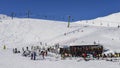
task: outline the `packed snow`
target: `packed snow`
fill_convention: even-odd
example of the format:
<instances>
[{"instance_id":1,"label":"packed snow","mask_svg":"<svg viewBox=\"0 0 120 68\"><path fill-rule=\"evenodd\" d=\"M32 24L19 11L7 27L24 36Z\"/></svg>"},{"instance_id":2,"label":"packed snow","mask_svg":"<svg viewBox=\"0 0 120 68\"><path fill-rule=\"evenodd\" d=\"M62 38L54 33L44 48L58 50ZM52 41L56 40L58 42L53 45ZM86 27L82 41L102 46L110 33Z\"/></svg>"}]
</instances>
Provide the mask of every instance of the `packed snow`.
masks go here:
<instances>
[{"instance_id":1,"label":"packed snow","mask_svg":"<svg viewBox=\"0 0 120 68\"><path fill-rule=\"evenodd\" d=\"M21 49L22 47L31 46L39 46L41 41L44 44L42 45L52 46L58 43L62 46L65 45L69 45L67 46L73 45L92 44L95 42L99 44L102 44L105 48L110 50L112 52L120 52L120 45L119 47L120 41L120 19L117 19L120 17L120 13L116 13L105 17L97 18L98 19L79 21L75 22L71 22L70 27L71 28L67 28L67 22L58 21L44 20L40 19L22 18L16 18L12 19L9 17L5 15L0 15L0 68L43 68L57 68L55 67L62 68L79 68L77 67L86 68L102 68L100 67L107 68L119 68L120 66L120 61L114 62L107 61L103 60L94 60L86 61L82 60L78 62L79 59L83 59L82 58L78 58L72 57L74 58L68 58L64 60L61 60L61 58L56 58L56 55L52 54L50 54L54 56L50 57L52 56L45 57L45 59L44 60L40 59L42 57L38 57L39 60L30 60L30 57L24 57L20 54L13 54L12 52L12 48L17 48ZM6 46L7 49L5 50L4 51L3 46Z\"/></svg>"}]
</instances>

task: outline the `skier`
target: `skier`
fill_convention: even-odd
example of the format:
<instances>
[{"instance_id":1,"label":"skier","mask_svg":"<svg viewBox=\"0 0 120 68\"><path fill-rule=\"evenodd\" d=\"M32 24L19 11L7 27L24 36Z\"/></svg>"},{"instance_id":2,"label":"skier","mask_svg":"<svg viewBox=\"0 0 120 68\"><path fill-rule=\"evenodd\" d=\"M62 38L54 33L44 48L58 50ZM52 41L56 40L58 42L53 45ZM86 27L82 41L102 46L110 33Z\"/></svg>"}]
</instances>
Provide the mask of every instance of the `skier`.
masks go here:
<instances>
[{"instance_id":1,"label":"skier","mask_svg":"<svg viewBox=\"0 0 120 68\"><path fill-rule=\"evenodd\" d=\"M27 50L29 50L27 46L26 49Z\"/></svg>"},{"instance_id":2,"label":"skier","mask_svg":"<svg viewBox=\"0 0 120 68\"><path fill-rule=\"evenodd\" d=\"M17 48L15 48L14 51L14 53L17 53Z\"/></svg>"},{"instance_id":3,"label":"skier","mask_svg":"<svg viewBox=\"0 0 120 68\"><path fill-rule=\"evenodd\" d=\"M66 36L66 33L63 34Z\"/></svg>"},{"instance_id":4,"label":"skier","mask_svg":"<svg viewBox=\"0 0 120 68\"><path fill-rule=\"evenodd\" d=\"M119 28L120 28L119 24L118 27Z\"/></svg>"},{"instance_id":5,"label":"skier","mask_svg":"<svg viewBox=\"0 0 120 68\"><path fill-rule=\"evenodd\" d=\"M36 60L36 52L33 52L33 60Z\"/></svg>"},{"instance_id":6,"label":"skier","mask_svg":"<svg viewBox=\"0 0 120 68\"><path fill-rule=\"evenodd\" d=\"M96 42L96 41L93 42L95 46Z\"/></svg>"},{"instance_id":7,"label":"skier","mask_svg":"<svg viewBox=\"0 0 120 68\"><path fill-rule=\"evenodd\" d=\"M33 60L33 51L31 54L31 60Z\"/></svg>"},{"instance_id":8,"label":"skier","mask_svg":"<svg viewBox=\"0 0 120 68\"><path fill-rule=\"evenodd\" d=\"M47 50L45 50L45 56L49 55L48 54Z\"/></svg>"},{"instance_id":9,"label":"skier","mask_svg":"<svg viewBox=\"0 0 120 68\"><path fill-rule=\"evenodd\" d=\"M22 55L23 55L25 51L23 46L22 48Z\"/></svg>"},{"instance_id":10,"label":"skier","mask_svg":"<svg viewBox=\"0 0 120 68\"><path fill-rule=\"evenodd\" d=\"M97 58L97 54L95 53L93 53L93 58Z\"/></svg>"},{"instance_id":11,"label":"skier","mask_svg":"<svg viewBox=\"0 0 120 68\"><path fill-rule=\"evenodd\" d=\"M45 52L43 51L41 51L41 54L44 60L44 58Z\"/></svg>"},{"instance_id":12,"label":"skier","mask_svg":"<svg viewBox=\"0 0 120 68\"><path fill-rule=\"evenodd\" d=\"M88 54L84 53L82 55L85 61L88 60L86 59L87 55Z\"/></svg>"}]
</instances>

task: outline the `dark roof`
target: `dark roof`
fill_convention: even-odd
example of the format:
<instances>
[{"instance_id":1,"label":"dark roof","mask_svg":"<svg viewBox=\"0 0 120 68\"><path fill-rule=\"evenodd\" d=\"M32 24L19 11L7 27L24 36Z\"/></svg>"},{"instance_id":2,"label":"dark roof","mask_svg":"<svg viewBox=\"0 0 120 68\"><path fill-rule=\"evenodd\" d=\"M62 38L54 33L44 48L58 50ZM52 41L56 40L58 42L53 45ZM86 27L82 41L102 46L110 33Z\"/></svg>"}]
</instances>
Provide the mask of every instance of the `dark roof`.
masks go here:
<instances>
[{"instance_id":1,"label":"dark roof","mask_svg":"<svg viewBox=\"0 0 120 68\"><path fill-rule=\"evenodd\" d=\"M71 46L75 47L80 46L78 47L82 47L85 46L83 47L88 46L103 46L101 45L71 45L70 48Z\"/></svg>"}]
</instances>

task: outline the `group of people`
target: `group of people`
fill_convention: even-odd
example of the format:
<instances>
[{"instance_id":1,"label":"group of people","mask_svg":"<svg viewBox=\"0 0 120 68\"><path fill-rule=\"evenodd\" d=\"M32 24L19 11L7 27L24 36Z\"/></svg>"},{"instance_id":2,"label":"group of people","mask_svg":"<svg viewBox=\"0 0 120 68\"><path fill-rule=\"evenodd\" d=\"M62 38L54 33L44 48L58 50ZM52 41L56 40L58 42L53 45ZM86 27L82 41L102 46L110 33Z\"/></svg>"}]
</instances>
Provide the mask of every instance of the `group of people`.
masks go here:
<instances>
[{"instance_id":1,"label":"group of people","mask_svg":"<svg viewBox=\"0 0 120 68\"><path fill-rule=\"evenodd\" d=\"M120 57L120 53L113 53L115 54L111 53L106 54L104 51L103 46L99 45L95 45L93 46L72 46L69 48L70 47L66 48L62 48L60 49L60 53L62 58L71 57L81 57L85 60L90 59L88 60L93 59L101 59L112 58L110 59L115 58L116 58Z\"/></svg>"},{"instance_id":2,"label":"group of people","mask_svg":"<svg viewBox=\"0 0 120 68\"><path fill-rule=\"evenodd\" d=\"M13 48L13 53L20 53L20 52L17 48Z\"/></svg>"},{"instance_id":3,"label":"group of people","mask_svg":"<svg viewBox=\"0 0 120 68\"><path fill-rule=\"evenodd\" d=\"M15 54L19 53L23 55L22 56L26 57L30 57L31 60L37 60L37 58L38 58L42 59L40 58L45 59L46 56L48 56L48 52L54 53L57 54L59 53L58 50L59 47L57 46L55 46L53 47L54 46L48 47L41 46L43 47L39 46L28 46L26 47L22 47L22 49L14 48L13 49L13 53ZM57 48L57 49L56 50L56 48Z\"/></svg>"},{"instance_id":4,"label":"group of people","mask_svg":"<svg viewBox=\"0 0 120 68\"><path fill-rule=\"evenodd\" d=\"M95 59L100 60L101 59L105 59L105 60L109 58L112 58L110 59L115 58L120 58L120 53L111 54L113 53L106 54L102 53L102 54L93 53L93 54L86 53L82 53L82 55L80 56L73 56L74 57L81 57L86 61ZM65 53L61 54L62 59L64 59L68 57L72 57L72 56L70 53Z\"/></svg>"},{"instance_id":5,"label":"group of people","mask_svg":"<svg viewBox=\"0 0 120 68\"><path fill-rule=\"evenodd\" d=\"M30 50L29 47L24 48L26 49L22 48L22 55L26 57L31 57L31 60L36 60L36 56L37 57L43 56L42 57L44 60L46 55L47 57L48 52L49 51L43 48L42 50L39 46L32 46Z\"/></svg>"},{"instance_id":6,"label":"group of people","mask_svg":"<svg viewBox=\"0 0 120 68\"><path fill-rule=\"evenodd\" d=\"M46 49L44 48L42 48L38 46L33 46L29 47L26 47L22 48L22 51L20 51L16 48L13 48L13 53L22 53L22 56L29 57L30 57L31 60L37 60L37 58L41 58L42 56L42 59L45 59L45 56L48 56L48 52L56 53L61 54L61 59L65 59L67 57L83 57L83 58L85 61L93 59L100 59L109 58L113 58L120 57L120 53L114 53L116 54L108 53L110 54L99 53L99 51L97 52L86 52L88 51L84 52L78 51L79 52L75 51L74 53L70 53L70 51L65 50L59 51L62 53L60 53L54 48L50 47ZM82 53L77 53L80 52Z\"/></svg>"}]
</instances>

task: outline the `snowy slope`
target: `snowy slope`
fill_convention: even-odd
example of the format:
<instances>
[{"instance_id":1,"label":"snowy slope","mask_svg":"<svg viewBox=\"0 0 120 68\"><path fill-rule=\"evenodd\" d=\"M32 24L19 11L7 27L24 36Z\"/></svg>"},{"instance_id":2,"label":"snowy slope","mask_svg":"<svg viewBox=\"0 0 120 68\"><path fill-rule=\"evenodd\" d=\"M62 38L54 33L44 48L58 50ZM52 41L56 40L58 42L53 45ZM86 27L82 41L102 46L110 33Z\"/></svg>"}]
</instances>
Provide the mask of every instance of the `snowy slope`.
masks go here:
<instances>
[{"instance_id":1,"label":"snowy slope","mask_svg":"<svg viewBox=\"0 0 120 68\"><path fill-rule=\"evenodd\" d=\"M120 34L120 28L118 28L118 25L120 25L120 21L118 18L120 17L120 13L116 13L105 17L97 18L98 19L79 21L71 23L70 28L67 28L67 22L55 21L46 20L38 19L17 18L11 19L7 15L5 18L7 19L0 19L0 68L34 68L34 66L37 68L41 67L44 68L57 68L55 67L64 68L76 68L80 67L85 68L91 67L89 68L99 68L103 67L108 68L119 68L120 66L119 64L120 62L112 63L114 62L108 62L103 60L95 61L97 60L87 62L83 61L79 62L77 62L78 58L73 58L72 60L68 59L67 60L63 60L55 61L57 60L53 57L47 57L46 60L40 61L42 60L34 61L30 60L30 58L26 58L21 56L20 54L16 55L15 56L12 52L12 48L15 47L19 48L27 46L36 45L34 46L39 45L40 42L47 43L47 45L51 46L57 43L58 43L61 45L75 45L80 44L78 45L87 44L92 44L95 42L103 45L105 48L110 49L113 51L119 51L120 53ZM7 50L3 50L3 45L5 45L7 46ZM0 17L3 17L5 15L0 15Z\"/></svg>"},{"instance_id":2,"label":"snowy slope","mask_svg":"<svg viewBox=\"0 0 120 68\"><path fill-rule=\"evenodd\" d=\"M79 59L83 59L81 58L75 58L69 59L69 58L65 60L60 60L60 59L56 61L55 57L46 57L46 59L44 60L39 60L33 61L35 60L30 60L30 57L24 57L19 54L13 54L11 50L10 52L9 48L8 50L0 50L0 68L89 68L87 67L92 68L118 68L120 67L120 63L118 62L113 62L102 60L95 60L87 61L87 62L83 60L82 60L78 62Z\"/></svg>"},{"instance_id":3,"label":"snowy slope","mask_svg":"<svg viewBox=\"0 0 120 68\"><path fill-rule=\"evenodd\" d=\"M24 46L33 45L37 43L39 46L39 42L47 43L49 45L53 45L57 43L60 43L61 45L70 44L93 44L94 40L95 41L101 44L102 44L106 47L114 48L112 47L113 45L115 46L114 49L118 49L120 40L119 32L120 34L120 29L117 28L118 25L120 25L119 20L115 21L117 20L115 19L120 17L120 13L116 13L105 17L99 18L92 20L84 21L80 21L72 23L70 28L65 27L67 26L67 22L55 21L46 20L32 19L23 18L19 19L20 18L8 19L11 17L5 17L8 18L7 20L1 20L0 25L0 43L1 45L5 45L9 47L20 47ZM108 22L103 22L106 21ZM103 20L105 21L102 21Z\"/></svg>"},{"instance_id":4,"label":"snowy slope","mask_svg":"<svg viewBox=\"0 0 120 68\"><path fill-rule=\"evenodd\" d=\"M53 38L53 37L58 35L61 34L62 34L63 30L62 32L63 28L60 27L65 27L64 23L58 23L60 22L56 23L55 21L49 21L49 22L44 20L26 19L15 19L13 20L5 20L0 23L0 35L1 37L0 42L1 40L2 44L9 45L13 44L11 45L19 45L19 44L21 45L25 43L27 44L31 43L35 43L41 41L43 41L47 39ZM54 27L55 26L57 27ZM62 30L59 30L60 29Z\"/></svg>"},{"instance_id":5,"label":"snowy slope","mask_svg":"<svg viewBox=\"0 0 120 68\"><path fill-rule=\"evenodd\" d=\"M120 35L119 37L120 32L120 28L117 27L120 25L120 21L119 16L120 18L120 13L114 13L116 14L112 14L105 17L101 17L96 19L90 20L78 21L74 23L85 26L89 26L86 28L90 29L89 32L90 30L94 31L92 32L85 37L80 37L79 39L81 40L78 40L74 43L73 44L79 43L77 44L86 43L84 44L88 43L89 44L94 42L94 41L103 45L104 45L104 47L117 51L120 51L119 49L120 39ZM86 30L84 31L88 31L89 30Z\"/></svg>"}]
</instances>

